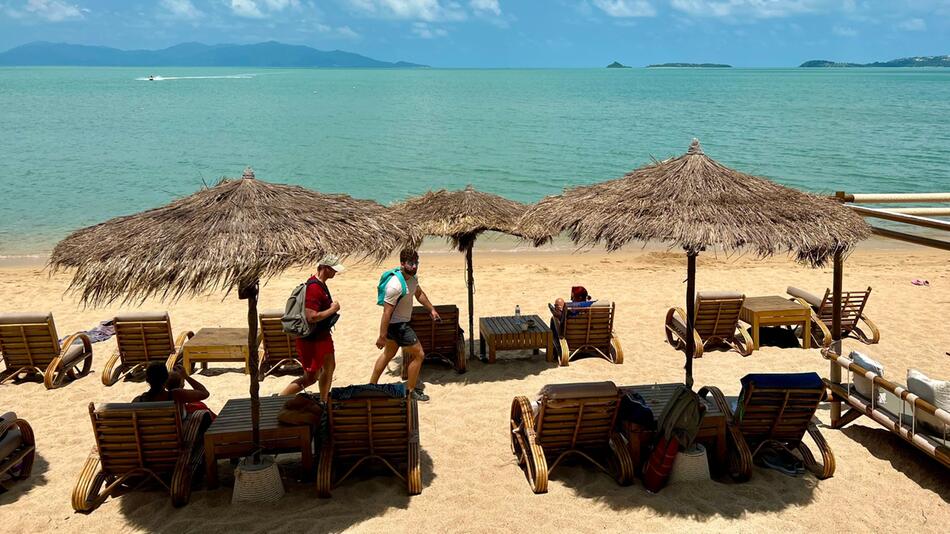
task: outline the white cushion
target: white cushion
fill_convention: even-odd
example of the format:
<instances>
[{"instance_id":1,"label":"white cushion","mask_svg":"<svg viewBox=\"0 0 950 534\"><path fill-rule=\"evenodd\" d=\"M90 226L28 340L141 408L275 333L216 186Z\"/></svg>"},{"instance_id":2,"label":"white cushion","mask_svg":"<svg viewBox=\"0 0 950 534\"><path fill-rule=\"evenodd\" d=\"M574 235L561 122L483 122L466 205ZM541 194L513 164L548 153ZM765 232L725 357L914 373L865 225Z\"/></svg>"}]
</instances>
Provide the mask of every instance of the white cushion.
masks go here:
<instances>
[{"instance_id":1,"label":"white cushion","mask_svg":"<svg viewBox=\"0 0 950 534\"><path fill-rule=\"evenodd\" d=\"M937 408L950 412L950 381L931 379L917 369L909 369L907 375L908 390ZM943 435L945 425L942 421L931 415L917 410L917 421L923 428L939 435Z\"/></svg>"},{"instance_id":2,"label":"white cushion","mask_svg":"<svg viewBox=\"0 0 950 534\"><path fill-rule=\"evenodd\" d=\"M884 377L884 369L883 365L863 353L856 351L852 351L849 356L853 363L864 369L872 372L878 376ZM858 393L866 398L871 399L873 394L873 386L872 381L863 376L853 374L853 384L855 389Z\"/></svg>"}]
</instances>

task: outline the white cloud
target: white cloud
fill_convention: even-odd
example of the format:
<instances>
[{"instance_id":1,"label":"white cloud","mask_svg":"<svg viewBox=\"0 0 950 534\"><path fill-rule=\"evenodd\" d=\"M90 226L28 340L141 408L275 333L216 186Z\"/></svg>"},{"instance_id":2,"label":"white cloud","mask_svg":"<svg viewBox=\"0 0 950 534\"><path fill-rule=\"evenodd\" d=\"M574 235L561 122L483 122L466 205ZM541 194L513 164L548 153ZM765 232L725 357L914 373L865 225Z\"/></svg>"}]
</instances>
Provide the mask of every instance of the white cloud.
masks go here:
<instances>
[{"instance_id":1,"label":"white cloud","mask_svg":"<svg viewBox=\"0 0 950 534\"><path fill-rule=\"evenodd\" d=\"M470 0L470 5L473 11L479 13L492 14L496 16L501 16L501 10L499 0Z\"/></svg>"},{"instance_id":2,"label":"white cloud","mask_svg":"<svg viewBox=\"0 0 950 534\"><path fill-rule=\"evenodd\" d=\"M832 32L836 35L844 37L854 37L858 35L858 32L854 28L846 26L841 26L837 25L832 28Z\"/></svg>"},{"instance_id":3,"label":"white cloud","mask_svg":"<svg viewBox=\"0 0 950 534\"><path fill-rule=\"evenodd\" d=\"M233 13L239 16L247 18L264 18L274 13L282 11L289 8L298 8L300 4L299 0L230 0L230 6Z\"/></svg>"},{"instance_id":4,"label":"white cloud","mask_svg":"<svg viewBox=\"0 0 950 534\"><path fill-rule=\"evenodd\" d=\"M424 22L414 22L411 28L412 33L418 37L424 39L433 39L447 36L448 32L444 29L434 27Z\"/></svg>"},{"instance_id":5,"label":"white cloud","mask_svg":"<svg viewBox=\"0 0 950 534\"><path fill-rule=\"evenodd\" d=\"M923 19L919 18L912 18L899 23L897 27L902 30L907 31L926 31L926 23Z\"/></svg>"},{"instance_id":6,"label":"white cloud","mask_svg":"<svg viewBox=\"0 0 950 534\"><path fill-rule=\"evenodd\" d=\"M853 2L846 1L842 4L831 0L671 0L671 6L675 9L694 16L713 17L777 18L816 11L833 5L847 9L849 5L853 8Z\"/></svg>"},{"instance_id":7,"label":"white cloud","mask_svg":"<svg viewBox=\"0 0 950 534\"><path fill-rule=\"evenodd\" d=\"M411 20L419 20L428 22L457 21L467 19L467 13L457 1L429 0L344 0L354 9L372 17Z\"/></svg>"},{"instance_id":8,"label":"white cloud","mask_svg":"<svg viewBox=\"0 0 950 534\"><path fill-rule=\"evenodd\" d=\"M160 4L172 17L181 19L190 20L198 19L204 15L204 13L197 9L191 1L192 0L161 0Z\"/></svg>"},{"instance_id":9,"label":"white cloud","mask_svg":"<svg viewBox=\"0 0 950 534\"><path fill-rule=\"evenodd\" d=\"M626 18L635 17L651 17L656 15L656 11L652 4L645 0L593 0L594 5L600 9L610 17Z\"/></svg>"},{"instance_id":10,"label":"white cloud","mask_svg":"<svg viewBox=\"0 0 950 534\"><path fill-rule=\"evenodd\" d=\"M348 26L335 27L322 23L318 23L316 26L317 31L321 33L338 37L350 39L357 39L361 38L360 34Z\"/></svg>"},{"instance_id":11,"label":"white cloud","mask_svg":"<svg viewBox=\"0 0 950 534\"><path fill-rule=\"evenodd\" d=\"M6 11L11 17L20 18L32 16L44 19L50 22L59 22L71 20L83 19L85 14L90 10L82 8L78 5L59 0L28 0L21 11L10 8Z\"/></svg>"}]
</instances>

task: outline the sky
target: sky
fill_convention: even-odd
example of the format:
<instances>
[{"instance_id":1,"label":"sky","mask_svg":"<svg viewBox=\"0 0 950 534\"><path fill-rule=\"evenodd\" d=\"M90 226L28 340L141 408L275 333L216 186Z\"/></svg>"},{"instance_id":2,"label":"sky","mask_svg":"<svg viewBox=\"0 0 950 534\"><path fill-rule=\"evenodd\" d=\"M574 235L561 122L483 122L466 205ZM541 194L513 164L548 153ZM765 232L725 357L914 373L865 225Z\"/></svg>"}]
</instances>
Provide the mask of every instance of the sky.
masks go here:
<instances>
[{"instance_id":1,"label":"sky","mask_svg":"<svg viewBox=\"0 0 950 534\"><path fill-rule=\"evenodd\" d=\"M633 66L667 62L716 62L742 67L791 67L811 59L866 62L910 56L950 54L950 0L150 0L0 0L0 51L37 40L109 46L123 49L162 48L183 42L222 43L251 43L271 40L311 46L323 50L341 49L388 61L402 60L439 67L601 67L615 60Z\"/></svg>"}]
</instances>

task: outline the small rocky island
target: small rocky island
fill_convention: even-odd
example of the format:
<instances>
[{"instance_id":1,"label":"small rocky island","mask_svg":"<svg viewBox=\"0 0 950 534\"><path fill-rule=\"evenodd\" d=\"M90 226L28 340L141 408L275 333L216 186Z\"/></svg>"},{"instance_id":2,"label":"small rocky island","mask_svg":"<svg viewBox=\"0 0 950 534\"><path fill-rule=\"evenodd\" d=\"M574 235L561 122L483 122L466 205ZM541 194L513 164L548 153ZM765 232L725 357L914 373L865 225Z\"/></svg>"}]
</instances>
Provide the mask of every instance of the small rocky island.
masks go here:
<instances>
[{"instance_id":1,"label":"small rocky island","mask_svg":"<svg viewBox=\"0 0 950 534\"><path fill-rule=\"evenodd\" d=\"M902 58L892 60L884 62L877 62L861 64L857 63L841 62L837 62L826 60L811 60L803 63L798 67L805 68L840 68L863 67L950 67L950 56L921 56Z\"/></svg>"},{"instance_id":2,"label":"small rocky island","mask_svg":"<svg viewBox=\"0 0 950 534\"><path fill-rule=\"evenodd\" d=\"M612 62L614 63L609 64L606 68L632 68L629 66L627 66L620 63L616 61Z\"/></svg>"},{"instance_id":3,"label":"small rocky island","mask_svg":"<svg viewBox=\"0 0 950 534\"><path fill-rule=\"evenodd\" d=\"M647 68L732 68L732 65L709 63L664 63L662 64L652 64L647 66Z\"/></svg>"}]
</instances>

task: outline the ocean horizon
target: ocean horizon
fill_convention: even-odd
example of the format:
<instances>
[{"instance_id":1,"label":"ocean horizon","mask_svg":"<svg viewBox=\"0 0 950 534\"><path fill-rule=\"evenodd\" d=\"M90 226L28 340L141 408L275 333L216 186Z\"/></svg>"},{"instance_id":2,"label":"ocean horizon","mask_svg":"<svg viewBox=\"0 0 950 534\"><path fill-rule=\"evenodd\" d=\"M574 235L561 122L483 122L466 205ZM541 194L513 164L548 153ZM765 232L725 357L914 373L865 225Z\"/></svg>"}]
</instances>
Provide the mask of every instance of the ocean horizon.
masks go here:
<instances>
[{"instance_id":1,"label":"ocean horizon","mask_svg":"<svg viewBox=\"0 0 950 534\"><path fill-rule=\"evenodd\" d=\"M950 110L950 71L937 69L867 68L831 69L767 68L695 69L421 69L417 70L80 67L0 67L0 121L4 126L4 177L0 182L0 257L43 255L72 230L160 205L253 167L258 178L389 203L432 189L474 187L528 203L567 187L615 178L652 161L682 154L696 136L711 157L734 168L810 192L921 192L946 190L950 184L950 133L945 122Z\"/></svg>"}]
</instances>

